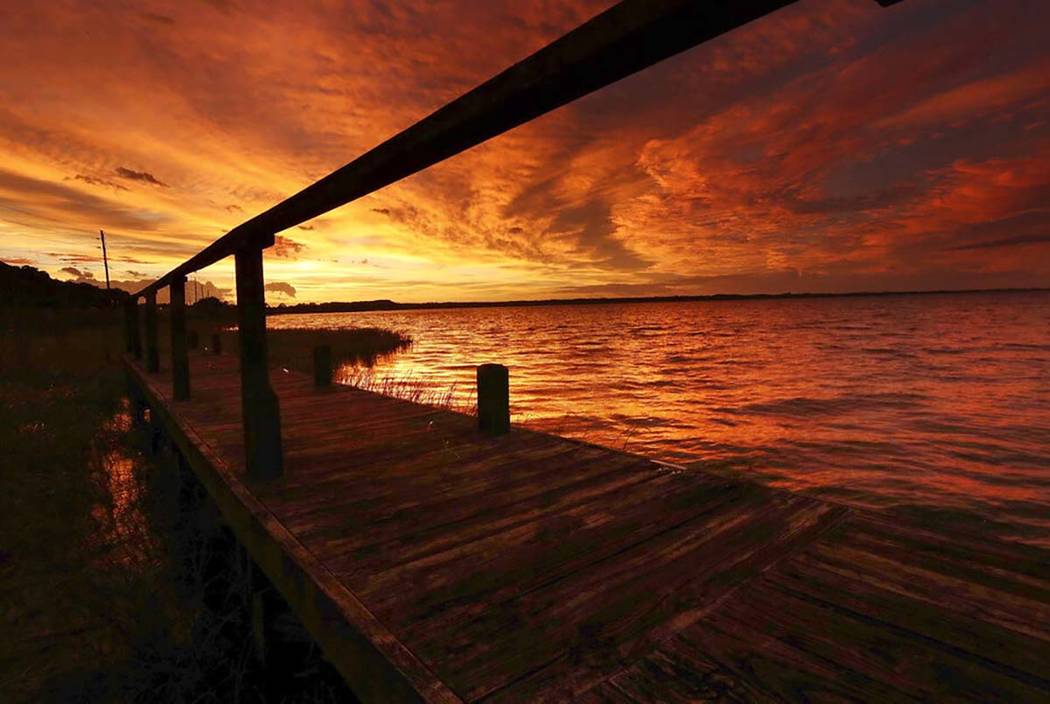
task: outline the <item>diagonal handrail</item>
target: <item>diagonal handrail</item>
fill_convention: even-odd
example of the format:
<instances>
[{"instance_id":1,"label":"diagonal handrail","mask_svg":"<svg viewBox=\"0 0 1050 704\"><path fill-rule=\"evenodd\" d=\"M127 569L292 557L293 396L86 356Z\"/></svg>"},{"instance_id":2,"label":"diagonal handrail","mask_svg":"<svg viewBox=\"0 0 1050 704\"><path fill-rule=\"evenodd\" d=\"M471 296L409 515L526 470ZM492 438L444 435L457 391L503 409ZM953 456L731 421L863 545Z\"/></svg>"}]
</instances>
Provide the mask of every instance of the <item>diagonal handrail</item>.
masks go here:
<instances>
[{"instance_id":1,"label":"diagonal handrail","mask_svg":"<svg viewBox=\"0 0 1050 704\"><path fill-rule=\"evenodd\" d=\"M393 183L658 62L765 15L797 0L624 0L535 53L458 98L363 155L260 214L239 225L176 268L133 295L139 297L168 285L172 281L208 266L246 247L269 247L277 234Z\"/></svg>"},{"instance_id":2,"label":"diagonal handrail","mask_svg":"<svg viewBox=\"0 0 1050 704\"><path fill-rule=\"evenodd\" d=\"M279 404L269 380L266 346L266 310L262 250L274 243L276 234L395 182L660 61L792 3L797 0L624 0L347 164L234 229L132 296L127 303L127 351L140 357L142 349L137 323L137 298L146 298L146 354L149 371L159 372L156 292L167 285L171 291L173 395L180 400L189 399L190 389L185 308L185 276L231 255L235 255L243 426L247 470L254 478L273 478L282 475L283 457ZM494 391L490 395L500 420L489 429L504 433L509 422L506 394L506 368L489 370ZM894 4L900 0L876 0L882 6Z\"/></svg>"}]
</instances>

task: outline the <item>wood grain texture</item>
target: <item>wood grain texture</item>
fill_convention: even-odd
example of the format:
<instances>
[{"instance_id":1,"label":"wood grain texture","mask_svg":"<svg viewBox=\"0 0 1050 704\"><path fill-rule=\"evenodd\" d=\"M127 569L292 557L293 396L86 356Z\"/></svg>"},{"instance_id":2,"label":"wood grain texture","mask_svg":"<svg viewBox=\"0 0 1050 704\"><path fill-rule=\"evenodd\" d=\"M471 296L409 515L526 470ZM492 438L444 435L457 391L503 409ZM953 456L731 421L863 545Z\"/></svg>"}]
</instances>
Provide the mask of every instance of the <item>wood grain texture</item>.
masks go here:
<instances>
[{"instance_id":1,"label":"wood grain texture","mask_svg":"<svg viewBox=\"0 0 1050 704\"><path fill-rule=\"evenodd\" d=\"M285 453L284 476L270 481L249 480L244 472L238 371L235 358L191 353L193 400L172 402L168 372L148 374L128 356L129 375L217 502L233 529L364 701L587 701L591 702L1000 700L1045 702L1050 696L1050 558L1040 549L896 523L875 514L697 471L679 472L639 457L518 427L498 438L479 434L474 418L344 387L317 389L307 375L274 370L270 379L281 404Z\"/></svg>"}]
</instances>

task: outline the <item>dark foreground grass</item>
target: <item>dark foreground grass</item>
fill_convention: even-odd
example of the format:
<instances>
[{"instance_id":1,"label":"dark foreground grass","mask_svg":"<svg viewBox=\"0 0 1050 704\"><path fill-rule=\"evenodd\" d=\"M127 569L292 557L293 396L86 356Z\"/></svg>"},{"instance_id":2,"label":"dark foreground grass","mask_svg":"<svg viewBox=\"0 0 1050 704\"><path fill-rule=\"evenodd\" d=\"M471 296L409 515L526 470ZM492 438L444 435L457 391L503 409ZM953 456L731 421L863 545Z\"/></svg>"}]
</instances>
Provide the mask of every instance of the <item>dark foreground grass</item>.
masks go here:
<instances>
[{"instance_id":1,"label":"dark foreground grass","mask_svg":"<svg viewBox=\"0 0 1050 704\"><path fill-rule=\"evenodd\" d=\"M111 702L346 701L350 694L283 605L270 594L280 655L261 667L251 628L252 601L266 587L197 485L165 450L155 455L145 451L143 431L130 426L123 373L118 363L123 344L121 321L116 311L69 314L0 312L0 555L0 702L74 701ZM359 331L271 331L270 340L275 364L308 370L314 344L332 344L335 357L365 363L408 343L404 338L383 330ZM225 345L235 350L234 334L223 333Z\"/></svg>"},{"instance_id":2,"label":"dark foreground grass","mask_svg":"<svg viewBox=\"0 0 1050 704\"><path fill-rule=\"evenodd\" d=\"M109 660L121 626L118 619L102 618L98 598L110 576L97 566L106 558L105 552L85 539L102 533L101 511L112 503L102 476L102 457L117 441L119 433L106 424L120 408L119 375L112 364L113 352L106 345L108 321L101 317L84 326L59 325L54 316L8 321L0 341L0 444L3 467L0 477L0 604L4 637L0 639L0 700L31 701L38 688L58 672Z\"/></svg>"}]
</instances>

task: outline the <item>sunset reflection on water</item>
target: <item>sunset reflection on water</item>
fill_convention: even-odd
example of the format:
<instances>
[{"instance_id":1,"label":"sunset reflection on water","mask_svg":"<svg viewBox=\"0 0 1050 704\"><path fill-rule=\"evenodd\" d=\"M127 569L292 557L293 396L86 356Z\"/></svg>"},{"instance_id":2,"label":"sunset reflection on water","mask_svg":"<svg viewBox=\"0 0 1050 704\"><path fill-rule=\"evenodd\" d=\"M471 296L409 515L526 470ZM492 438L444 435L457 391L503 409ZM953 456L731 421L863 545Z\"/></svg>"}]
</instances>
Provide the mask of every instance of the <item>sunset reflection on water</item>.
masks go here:
<instances>
[{"instance_id":1,"label":"sunset reflection on water","mask_svg":"<svg viewBox=\"0 0 1050 704\"><path fill-rule=\"evenodd\" d=\"M101 531L99 535L93 536L96 546L105 548L104 552L106 564L128 567L156 561L156 538L145 512L144 485L137 474L142 470L143 457L126 444L118 443L106 447L96 459L109 501L95 506L93 513ZM102 433L130 433L133 428L126 398L123 408L110 419Z\"/></svg>"},{"instance_id":2,"label":"sunset reflection on water","mask_svg":"<svg viewBox=\"0 0 1050 704\"><path fill-rule=\"evenodd\" d=\"M494 361L510 367L513 421L672 462L756 477L765 482L863 506L886 508L944 522L960 521L1009 538L1050 544L1050 293L1013 293L466 309L281 316L269 319L272 327L382 326L406 332L415 340L411 350L378 361L372 382L409 381L398 386L438 397L448 395L455 406L472 405L475 364Z\"/></svg>"}]
</instances>

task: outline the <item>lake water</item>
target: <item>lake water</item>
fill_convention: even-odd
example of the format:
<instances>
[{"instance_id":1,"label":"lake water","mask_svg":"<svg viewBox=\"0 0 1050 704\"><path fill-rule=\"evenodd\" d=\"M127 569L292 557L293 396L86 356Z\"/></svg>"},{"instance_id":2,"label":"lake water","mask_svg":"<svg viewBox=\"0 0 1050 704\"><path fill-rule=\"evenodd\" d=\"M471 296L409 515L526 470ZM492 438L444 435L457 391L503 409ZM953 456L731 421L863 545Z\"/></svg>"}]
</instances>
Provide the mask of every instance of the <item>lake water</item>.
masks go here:
<instances>
[{"instance_id":1,"label":"lake water","mask_svg":"<svg viewBox=\"0 0 1050 704\"><path fill-rule=\"evenodd\" d=\"M497 361L510 367L513 421L687 466L752 476L766 483L945 526L962 525L1012 539L1050 546L1050 293L1003 293L463 309L278 316L270 319L271 327L380 326L404 331L415 340L410 350L380 361L370 375L423 386L462 405L472 404L475 364ZM360 370L343 370L360 381Z\"/></svg>"}]
</instances>

